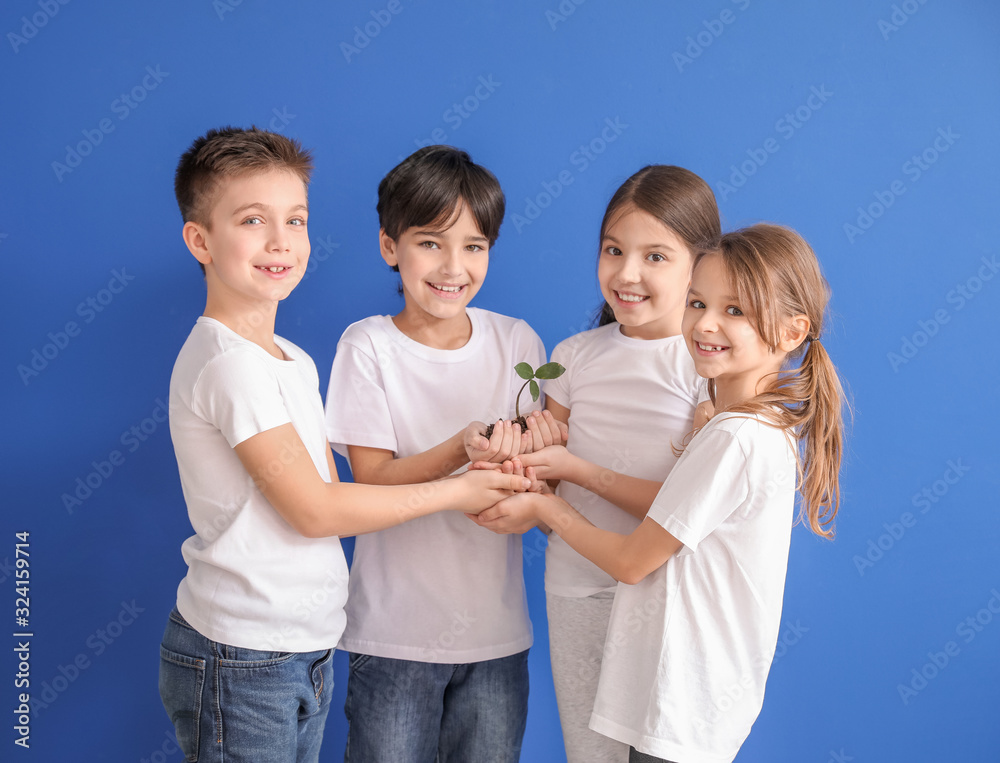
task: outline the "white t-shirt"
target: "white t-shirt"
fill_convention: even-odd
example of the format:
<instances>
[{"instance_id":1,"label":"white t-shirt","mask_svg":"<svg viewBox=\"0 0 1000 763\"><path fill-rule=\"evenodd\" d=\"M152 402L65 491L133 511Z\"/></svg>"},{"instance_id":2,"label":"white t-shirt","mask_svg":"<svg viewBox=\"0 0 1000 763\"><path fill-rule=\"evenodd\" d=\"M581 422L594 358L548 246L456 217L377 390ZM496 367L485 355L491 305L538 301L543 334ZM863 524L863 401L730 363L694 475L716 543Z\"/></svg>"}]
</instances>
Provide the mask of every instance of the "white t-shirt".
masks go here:
<instances>
[{"instance_id":1,"label":"white t-shirt","mask_svg":"<svg viewBox=\"0 0 1000 763\"><path fill-rule=\"evenodd\" d=\"M605 648L597 697L589 727L651 755L685 763L727 763L735 757L761 708L766 680L777 640L794 507L796 464L794 450L783 432L760 421L735 414L718 414L697 434L671 472L647 516L685 544L671 559L636 585L618 585Z\"/></svg>"},{"instance_id":2,"label":"white t-shirt","mask_svg":"<svg viewBox=\"0 0 1000 763\"><path fill-rule=\"evenodd\" d=\"M676 460L670 445L679 445L692 428L694 411L699 399L708 399L706 382L698 376L682 336L647 341L623 335L617 322L572 336L554 349L552 359L568 369L561 377L545 383L546 396L571 410L568 450L586 460L618 473L663 482ZM557 535L551 534L546 555L545 582L547 592L565 597L581 597L616 588L614 579L570 547ZM628 535L641 521L583 487L562 480L555 491L597 527Z\"/></svg>"},{"instance_id":3,"label":"white t-shirt","mask_svg":"<svg viewBox=\"0 0 1000 763\"><path fill-rule=\"evenodd\" d=\"M347 627L339 645L344 650L376 656L434 663L468 663L508 656L527 649L533 641L523 582L521 536L497 535L473 523L460 512L450 511L417 518L392 528L357 537L351 572ZM465 346L452 350L435 349L411 340L396 328L390 316L373 316L349 326L340 339L332 369L326 405L328 436L338 453L346 455L347 444L390 450L399 458L419 454L443 442L474 421L489 422L513 417L516 395L522 383L513 367L522 360L536 367L545 361L544 345L524 321L468 307L473 334ZM537 409L526 389L521 399L521 412Z\"/></svg>"},{"instance_id":4,"label":"white t-shirt","mask_svg":"<svg viewBox=\"0 0 1000 763\"><path fill-rule=\"evenodd\" d=\"M339 538L309 539L299 534L274 510L241 463L233 448L256 434L290 422L300 436L322 479L330 481L318 377L314 363L302 349L276 336L275 342L288 359L281 361L212 318L200 317L177 357L171 378L169 400L169 423L188 515L196 534L183 542L182 553L189 569L178 588L177 607L181 615L205 637L229 645L266 651L305 652L334 647L344 627L348 571Z\"/></svg>"}]
</instances>

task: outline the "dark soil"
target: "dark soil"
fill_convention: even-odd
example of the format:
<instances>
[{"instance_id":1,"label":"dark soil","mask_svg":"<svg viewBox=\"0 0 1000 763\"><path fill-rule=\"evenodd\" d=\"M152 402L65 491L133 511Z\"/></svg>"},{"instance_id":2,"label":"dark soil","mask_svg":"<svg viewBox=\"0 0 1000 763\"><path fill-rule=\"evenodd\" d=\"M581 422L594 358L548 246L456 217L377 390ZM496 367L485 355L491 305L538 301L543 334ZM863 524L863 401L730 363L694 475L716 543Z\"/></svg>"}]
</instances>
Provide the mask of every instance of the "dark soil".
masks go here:
<instances>
[{"instance_id":1,"label":"dark soil","mask_svg":"<svg viewBox=\"0 0 1000 763\"><path fill-rule=\"evenodd\" d=\"M521 433L527 432L527 422L525 416L520 416L512 421L520 425ZM490 439L494 430L494 424L489 424L486 429L485 438Z\"/></svg>"}]
</instances>

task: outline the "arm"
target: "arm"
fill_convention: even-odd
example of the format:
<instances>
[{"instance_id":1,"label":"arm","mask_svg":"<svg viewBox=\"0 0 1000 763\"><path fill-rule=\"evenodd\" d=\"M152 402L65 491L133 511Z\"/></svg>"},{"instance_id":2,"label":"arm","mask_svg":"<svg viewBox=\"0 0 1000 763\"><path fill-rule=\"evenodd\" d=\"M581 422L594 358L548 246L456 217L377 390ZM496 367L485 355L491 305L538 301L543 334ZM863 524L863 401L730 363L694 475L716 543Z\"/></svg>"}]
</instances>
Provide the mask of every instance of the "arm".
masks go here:
<instances>
[{"instance_id":1,"label":"arm","mask_svg":"<svg viewBox=\"0 0 1000 763\"><path fill-rule=\"evenodd\" d=\"M521 527L533 520L547 524L574 549L617 580L630 585L637 583L664 564L683 544L653 520L647 519L628 536L597 528L565 501L551 494L535 493L523 493L503 501L481 513L476 520L478 524L496 532L508 532L507 528Z\"/></svg>"},{"instance_id":2,"label":"arm","mask_svg":"<svg viewBox=\"0 0 1000 763\"><path fill-rule=\"evenodd\" d=\"M596 465L569 452L564 446L553 445L536 452L519 456L518 460L526 467L531 465L539 479L563 479L585 488L638 518L644 518L662 486L661 482L633 477Z\"/></svg>"},{"instance_id":3,"label":"arm","mask_svg":"<svg viewBox=\"0 0 1000 763\"><path fill-rule=\"evenodd\" d=\"M348 454L355 482L376 485L398 485L425 482L446 477L472 460L496 461L501 462L517 455L522 440L519 426L508 421L496 424L492 437L488 440L481 435L485 427L481 422L472 422L468 427L437 446L418 454L401 458L395 457L392 451L385 449L348 445Z\"/></svg>"},{"instance_id":4,"label":"arm","mask_svg":"<svg viewBox=\"0 0 1000 763\"><path fill-rule=\"evenodd\" d=\"M344 483L336 479L336 470L331 468L332 483L322 479L293 425L289 423L264 431L236 445L234 449L241 462L272 506L297 531L308 538L365 533L396 525L411 519L444 510L478 511L491 506L514 491L526 489L528 481L516 475L490 471L480 471L421 485L402 485L390 487ZM328 463L333 457L327 452Z\"/></svg>"}]
</instances>

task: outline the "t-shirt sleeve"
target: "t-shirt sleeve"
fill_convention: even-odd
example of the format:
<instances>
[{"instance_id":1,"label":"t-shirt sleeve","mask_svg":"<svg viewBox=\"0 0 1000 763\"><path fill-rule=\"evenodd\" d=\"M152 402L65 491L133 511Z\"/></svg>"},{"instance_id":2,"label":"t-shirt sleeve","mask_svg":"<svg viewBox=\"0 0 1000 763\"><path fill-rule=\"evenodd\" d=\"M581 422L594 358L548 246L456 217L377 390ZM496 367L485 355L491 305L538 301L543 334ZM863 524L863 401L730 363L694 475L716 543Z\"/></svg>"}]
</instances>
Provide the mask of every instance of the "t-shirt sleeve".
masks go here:
<instances>
[{"instance_id":1,"label":"t-shirt sleeve","mask_svg":"<svg viewBox=\"0 0 1000 763\"><path fill-rule=\"evenodd\" d=\"M377 448L396 452L398 445L392 422L381 370L374 352L342 339L337 348L327 392L325 410L327 437L336 452L346 457L348 445Z\"/></svg>"},{"instance_id":2,"label":"t-shirt sleeve","mask_svg":"<svg viewBox=\"0 0 1000 763\"><path fill-rule=\"evenodd\" d=\"M704 430L692 440L686 451L674 466L656 497L647 515L663 527L684 545L678 555L696 552L700 542L707 537L747 500L749 493L747 470L747 457L739 440L728 430Z\"/></svg>"},{"instance_id":3,"label":"t-shirt sleeve","mask_svg":"<svg viewBox=\"0 0 1000 763\"><path fill-rule=\"evenodd\" d=\"M291 418L282 396L277 378L264 360L242 350L230 350L213 359L200 374L192 395L192 409L195 414L217 427L232 448L257 434L291 422Z\"/></svg>"},{"instance_id":4,"label":"t-shirt sleeve","mask_svg":"<svg viewBox=\"0 0 1000 763\"><path fill-rule=\"evenodd\" d=\"M572 350L572 343L565 339L555 347L550 361L559 363L567 369L565 373L556 379L545 381L544 390L546 397L550 397L553 401L569 409L571 399L570 388L573 371Z\"/></svg>"}]
</instances>

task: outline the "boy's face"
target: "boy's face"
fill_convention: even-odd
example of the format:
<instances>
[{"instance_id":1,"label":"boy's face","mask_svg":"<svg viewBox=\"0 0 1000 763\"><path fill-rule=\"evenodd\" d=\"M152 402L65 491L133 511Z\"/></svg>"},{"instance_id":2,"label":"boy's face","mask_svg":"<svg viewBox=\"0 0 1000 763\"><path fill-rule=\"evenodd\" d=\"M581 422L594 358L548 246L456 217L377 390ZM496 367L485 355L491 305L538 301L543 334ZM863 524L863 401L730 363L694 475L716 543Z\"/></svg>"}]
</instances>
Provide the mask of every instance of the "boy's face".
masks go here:
<instances>
[{"instance_id":1,"label":"boy's face","mask_svg":"<svg viewBox=\"0 0 1000 763\"><path fill-rule=\"evenodd\" d=\"M380 231L381 255L390 266L398 266L402 284L408 317L425 321L461 321L464 327L466 307L481 287L487 273L489 261L489 241L481 232L466 204L460 200L458 210L443 226L437 224L410 227L395 240Z\"/></svg>"},{"instance_id":2,"label":"boy's face","mask_svg":"<svg viewBox=\"0 0 1000 763\"><path fill-rule=\"evenodd\" d=\"M194 256L205 265L210 298L235 307L282 300L289 295L305 273L310 250L307 228L308 210L306 188L302 180L291 172L276 170L263 173L253 173L224 180L221 192L210 213L211 227L207 229L193 222L185 224L185 238Z\"/></svg>"}]
</instances>

